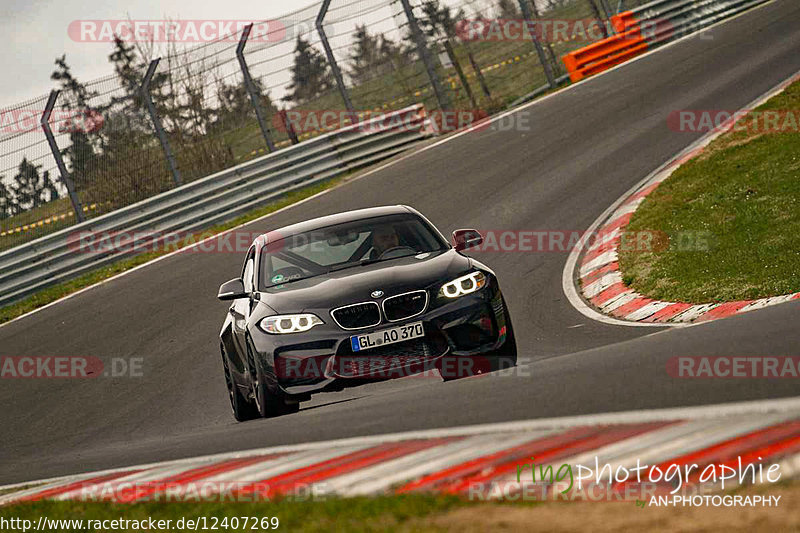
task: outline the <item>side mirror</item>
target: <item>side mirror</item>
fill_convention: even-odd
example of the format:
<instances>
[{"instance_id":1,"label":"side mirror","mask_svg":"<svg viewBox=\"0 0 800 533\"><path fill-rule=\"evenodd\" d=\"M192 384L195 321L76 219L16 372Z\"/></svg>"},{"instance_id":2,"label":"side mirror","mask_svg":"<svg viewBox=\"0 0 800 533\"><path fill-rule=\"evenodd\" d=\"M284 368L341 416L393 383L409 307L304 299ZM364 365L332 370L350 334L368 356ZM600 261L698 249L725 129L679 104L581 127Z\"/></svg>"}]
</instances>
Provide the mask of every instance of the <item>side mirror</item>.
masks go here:
<instances>
[{"instance_id":1,"label":"side mirror","mask_svg":"<svg viewBox=\"0 0 800 533\"><path fill-rule=\"evenodd\" d=\"M218 295L218 299L224 301L247 297L249 295L245 292L242 279L236 278L222 284L219 289Z\"/></svg>"},{"instance_id":2,"label":"side mirror","mask_svg":"<svg viewBox=\"0 0 800 533\"><path fill-rule=\"evenodd\" d=\"M456 251L461 251L478 246L483 243L483 238L477 230L471 229L458 229L453 232L452 237L453 245Z\"/></svg>"}]
</instances>

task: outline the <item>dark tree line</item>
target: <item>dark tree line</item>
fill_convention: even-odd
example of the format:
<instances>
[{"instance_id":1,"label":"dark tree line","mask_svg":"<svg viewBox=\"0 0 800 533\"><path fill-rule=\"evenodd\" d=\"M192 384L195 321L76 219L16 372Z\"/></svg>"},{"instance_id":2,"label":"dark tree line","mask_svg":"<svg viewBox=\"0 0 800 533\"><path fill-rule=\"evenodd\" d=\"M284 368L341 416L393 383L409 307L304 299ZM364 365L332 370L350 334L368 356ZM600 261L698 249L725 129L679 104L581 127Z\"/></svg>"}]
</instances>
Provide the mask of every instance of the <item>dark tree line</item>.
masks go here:
<instances>
[{"instance_id":1,"label":"dark tree line","mask_svg":"<svg viewBox=\"0 0 800 533\"><path fill-rule=\"evenodd\" d=\"M48 202L59 198L60 194L56 182L52 180L48 171L40 173L41 165L34 165L24 157L10 185L6 185L4 176L0 176L0 220L9 217L30 209L38 207Z\"/></svg>"},{"instance_id":2,"label":"dark tree line","mask_svg":"<svg viewBox=\"0 0 800 533\"><path fill-rule=\"evenodd\" d=\"M357 25L351 36L352 43L346 64L343 69L354 85L359 85L373 78L390 73L406 63L411 56L415 47L409 36L405 36L399 44L383 35L371 34L365 24ZM313 46L310 41L298 36L295 45L294 63L291 69L292 78L284 101L296 104L304 104L321 96L335 88L335 81L329 64L325 55Z\"/></svg>"}]
</instances>

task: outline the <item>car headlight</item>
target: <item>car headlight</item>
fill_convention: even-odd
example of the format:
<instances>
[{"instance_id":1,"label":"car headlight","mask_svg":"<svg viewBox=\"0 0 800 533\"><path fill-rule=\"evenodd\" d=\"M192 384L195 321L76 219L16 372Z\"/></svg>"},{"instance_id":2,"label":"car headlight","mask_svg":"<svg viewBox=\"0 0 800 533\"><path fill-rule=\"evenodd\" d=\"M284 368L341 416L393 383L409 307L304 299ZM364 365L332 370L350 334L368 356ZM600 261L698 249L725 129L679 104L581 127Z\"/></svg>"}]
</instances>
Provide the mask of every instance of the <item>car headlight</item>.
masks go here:
<instances>
[{"instance_id":1,"label":"car headlight","mask_svg":"<svg viewBox=\"0 0 800 533\"><path fill-rule=\"evenodd\" d=\"M305 332L317 325L324 324L322 320L314 314L306 313L302 314L268 316L261 320L260 325L261 329L270 334L285 334Z\"/></svg>"},{"instance_id":2,"label":"car headlight","mask_svg":"<svg viewBox=\"0 0 800 533\"><path fill-rule=\"evenodd\" d=\"M482 288L486 283L486 277L482 272L476 271L469 274L465 275L443 285L439 291L439 295L449 298L455 298L475 292Z\"/></svg>"}]
</instances>

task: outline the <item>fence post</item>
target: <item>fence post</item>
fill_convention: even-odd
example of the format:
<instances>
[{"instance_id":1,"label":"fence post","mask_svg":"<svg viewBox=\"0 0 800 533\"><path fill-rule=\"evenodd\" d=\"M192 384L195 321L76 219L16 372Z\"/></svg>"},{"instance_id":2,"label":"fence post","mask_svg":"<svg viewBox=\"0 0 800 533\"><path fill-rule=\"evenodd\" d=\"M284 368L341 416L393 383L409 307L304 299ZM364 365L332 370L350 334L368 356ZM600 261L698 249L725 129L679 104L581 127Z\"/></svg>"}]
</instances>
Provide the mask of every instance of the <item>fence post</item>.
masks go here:
<instances>
[{"instance_id":1,"label":"fence post","mask_svg":"<svg viewBox=\"0 0 800 533\"><path fill-rule=\"evenodd\" d=\"M600 25L604 38L609 37L609 29L610 25L606 23L606 21L600 11L600 10L594 0L587 0L596 20L597 20Z\"/></svg>"},{"instance_id":2,"label":"fence post","mask_svg":"<svg viewBox=\"0 0 800 533\"><path fill-rule=\"evenodd\" d=\"M412 35L417 45L418 54L424 63L436 97L440 107L443 111L451 108L448 96L444 91L437 74L423 34L419 26L410 4L409 0L401 0L402 5L411 30Z\"/></svg>"},{"instance_id":3,"label":"fence post","mask_svg":"<svg viewBox=\"0 0 800 533\"><path fill-rule=\"evenodd\" d=\"M550 62L554 75L556 76L561 74L560 62L557 60L552 44L549 40L545 39L545 50ZM541 21L541 17L535 2L534 0L530 0L530 6L532 10L532 14L537 21Z\"/></svg>"},{"instance_id":4,"label":"fence post","mask_svg":"<svg viewBox=\"0 0 800 533\"><path fill-rule=\"evenodd\" d=\"M295 145L299 143L299 139L292 123L285 109L279 111L279 114L282 120L287 132L287 134L292 144Z\"/></svg>"},{"instance_id":5,"label":"fence post","mask_svg":"<svg viewBox=\"0 0 800 533\"><path fill-rule=\"evenodd\" d=\"M323 26L324 17L327 13L331 0L324 0L316 19L315 26L322 42L329 65L333 74L339 91L347 110L353 117L351 120L355 121L355 110L351 100L340 69L337 62Z\"/></svg>"},{"instance_id":6,"label":"fence post","mask_svg":"<svg viewBox=\"0 0 800 533\"><path fill-rule=\"evenodd\" d=\"M600 0L600 2L602 6L603 11L604 11L606 16L606 20L610 19L611 17L614 13L612 12L610 4L609 4L608 0Z\"/></svg>"},{"instance_id":7,"label":"fence post","mask_svg":"<svg viewBox=\"0 0 800 533\"><path fill-rule=\"evenodd\" d=\"M236 56L242 72L245 86L256 114L256 118L267 146L269 152L275 152L275 147L259 102L259 94L250 74L244 55L244 50L245 46L253 27L253 23L244 27L243 32L236 50Z\"/></svg>"},{"instance_id":8,"label":"fence post","mask_svg":"<svg viewBox=\"0 0 800 533\"><path fill-rule=\"evenodd\" d=\"M550 63L546 56L543 48L538 38L535 28L531 33L533 43L549 85L553 89L557 87L557 83L553 74ZM527 0L518 0L519 5L520 7L525 21L533 21Z\"/></svg>"},{"instance_id":9,"label":"fence post","mask_svg":"<svg viewBox=\"0 0 800 533\"><path fill-rule=\"evenodd\" d=\"M150 117L159 140L166 157L175 185L180 186L182 182L176 163L174 156L171 150L165 133L159 118L157 114L149 92L149 87L151 80L160 61L160 57L150 62L140 88L141 95L147 106Z\"/></svg>"},{"instance_id":10,"label":"fence post","mask_svg":"<svg viewBox=\"0 0 800 533\"><path fill-rule=\"evenodd\" d=\"M484 94L487 98L491 99L491 92L481 70L481 68L478 64L470 47L468 41L464 40L463 43L466 50L468 58L470 62L472 68L478 80Z\"/></svg>"},{"instance_id":11,"label":"fence post","mask_svg":"<svg viewBox=\"0 0 800 533\"><path fill-rule=\"evenodd\" d=\"M471 88L453 48L449 37L446 37L443 42L444 48L458 76L462 86L463 86L473 108L473 109L477 109L477 103Z\"/></svg>"},{"instance_id":12,"label":"fence post","mask_svg":"<svg viewBox=\"0 0 800 533\"><path fill-rule=\"evenodd\" d=\"M73 182L68 172L62 156L49 124L49 120L57 99L60 93L58 90L52 90L50 94L44 111L40 119L40 124L43 130L59 171L61 179L67 190L75 213L76 219L79 223L85 220L82 207Z\"/></svg>"}]
</instances>

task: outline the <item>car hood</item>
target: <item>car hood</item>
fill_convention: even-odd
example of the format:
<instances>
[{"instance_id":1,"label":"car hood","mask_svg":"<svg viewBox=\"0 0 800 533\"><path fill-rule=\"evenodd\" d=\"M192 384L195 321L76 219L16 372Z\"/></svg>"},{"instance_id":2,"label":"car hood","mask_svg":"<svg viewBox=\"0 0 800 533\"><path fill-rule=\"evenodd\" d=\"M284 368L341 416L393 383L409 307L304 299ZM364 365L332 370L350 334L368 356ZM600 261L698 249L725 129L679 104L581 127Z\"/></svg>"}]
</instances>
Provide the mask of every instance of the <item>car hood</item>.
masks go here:
<instances>
[{"instance_id":1,"label":"car hood","mask_svg":"<svg viewBox=\"0 0 800 533\"><path fill-rule=\"evenodd\" d=\"M376 290L384 291L382 298L414 290L436 288L471 269L472 260L452 250L432 253L426 257L415 256L395 259L364 266L356 266L326 275L314 277L262 290L262 302L277 312L284 314L324 309L328 310L339 306L366 301L375 300L371 295Z\"/></svg>"}]
</instances>

